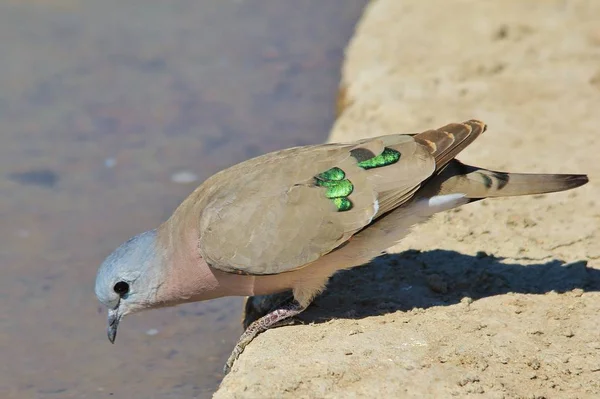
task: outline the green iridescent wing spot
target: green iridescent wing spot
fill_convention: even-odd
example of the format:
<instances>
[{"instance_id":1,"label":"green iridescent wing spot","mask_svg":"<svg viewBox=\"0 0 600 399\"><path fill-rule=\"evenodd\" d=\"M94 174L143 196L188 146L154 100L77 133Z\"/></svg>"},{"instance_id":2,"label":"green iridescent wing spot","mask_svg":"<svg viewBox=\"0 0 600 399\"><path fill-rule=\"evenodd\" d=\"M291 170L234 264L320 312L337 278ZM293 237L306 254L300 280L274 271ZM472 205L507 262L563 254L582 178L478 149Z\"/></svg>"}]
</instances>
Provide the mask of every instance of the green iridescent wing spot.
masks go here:
<instances>
[{"instance_id":1,"label":"green iridescent wing spot","mask_svg":"<svg viewBox=\"0 0 600 399\"><path fill-rule=\"evenodd\" d=\"M340 198L334 198L333 201L336 206L340 212L347 211L351 209L352 207L352 202L347 198L344 197Z\"/></svg>"},{"instance_id":2,"label":"green iridescent wing spot","mask_svg":"<svg viewBox=\"0 0 600 399\"><path fill-rule=\"evenodd\" d=\"M395 163L399 161L401 154L397 151L386 147L383 152L379 155L369 159L363 160L358 162L358 166L364 169L369 169L381 167L390 165Z\"/></svg>"},{"instance_id":3,"label":"green iridescent wing spot","mask_svg":"<svg viewBox=\"0 0 600 399\"><path fill-rule=\"evenodd\" d=\"M341 169L337 167L334 167L316 176L316 178L322 181L340 181L344 179L345 179L345 172Z\"/></svg>"},{"instance_id":4,"label":"green iridescent wing spot","mask_svg":"<svg viewBox=\"0 0 600 399\"><path fill-rule=\"evenodd\" d=\"M314 177L314 185L326 188L325 197L333 201L339 212L347 211L353 208L351 200L347 198L353 191L354 187L351 181L347 179L344 171L338 167L334 167L319 174ZM385 147L382 153L376 156L370 150L362 148L352 149L351 154L357 161L359 167L366 170L391 165L399 161L401 153L391 148Z\"/></svg>"},{"instance_id":5,"label":"green iridescent wing spot","mask_svg":"<svg viewBox=\"0 0 600 399\"><path fill-rule=\"evenodd\" d=\"M315 179L315 185L322 187L326 187L326 197L330 199L337 198L345 197L349 196L352 192L354 188L353 184L347 179L339 181L326 181Z\"/></svg>"},{"instance_id":6,"label":"green iridescent wing spot","mask_svg":"<svg viewBox=\"0 0 600 399\"><path fill-rule=\"evenodd\" d=\"M334 187L340 183L339 181L335 181L321 180L319 178L315 178L315 185L322 187Z\"/></svg>"},{"instance_id":7,"label":"green iridescent wing spot","mask_svg":"<svg viewBox=\"0 0 600 399\"><path fill-rule=\"evenodd\" d=\"M316 186L322 187L326 187L325 196L329 199L331 199L338 209L338 211L346 211L352 209L352 203L347 197L353 192L354 187L350 180L345 179L345 173L342 169L335 167L321 173L314 178L314 182Z\"/></svg>"},{"instance_id":8,"label":"green iridescent wing spot","mask_svg":"<svg viewBox=\"0 0 600 399\"><path fill-rule=\"evenodd\" d=\"M315 186L326 188L325 192L325 196L333 202L339 212L347 211L353 208L352 201L347 197L353 193L354 187L351 181L347 179L344 171L338 167L334 167L313 177ZM376 156L370 150L363 148L352 149L351 154L357 161L359 167L366 170L391 165L399 161L401 153L391 148L385 147L382 153Z\"/></svg>"},{"instance_id":9,"label":"green iridescent wing spot","mask_svg":"<svg viewBox=\"0 0 600 399\"><path fill-rule=\"evenodd\" d=\"M353 190L353 184L348 180L346 179L336 183L335 185L329 186L326 192L326 197L330 199L337 198L341 198L349 196Z\"/></svg>"}]
</instances>

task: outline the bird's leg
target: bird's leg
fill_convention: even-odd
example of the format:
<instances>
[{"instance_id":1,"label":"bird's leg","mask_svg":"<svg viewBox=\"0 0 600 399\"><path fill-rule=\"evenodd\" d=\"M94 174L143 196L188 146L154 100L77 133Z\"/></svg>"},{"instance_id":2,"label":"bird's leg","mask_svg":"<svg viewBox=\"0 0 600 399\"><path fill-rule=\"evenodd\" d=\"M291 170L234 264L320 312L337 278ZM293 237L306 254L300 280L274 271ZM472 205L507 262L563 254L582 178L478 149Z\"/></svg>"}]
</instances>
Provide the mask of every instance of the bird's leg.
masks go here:
<instances>
[{"instance_id":1,"label":"bird's leg","mask_svg":"<svg viewBox=\"0 0 600 399\"><path fill-rule=\"evenodd\" d=\"M244 331L253 322L264 316L281 305L294 299L292 291L281 292L281 293L247 297L242 322Z\"/></svg>"},{"instance_id":2,"label":"bird's leg","mask_svg":"<svg viewBox=\"0 0 600 399\"><path fill-rule=\"evenodd\" d=\"M303 306L293 299L291 299L278 306L269 313L250 324L240 338L228 360L224 368L224 373L227 374L239 356L244 350L247 345L259 334L271 328L280 326L291 322L291 318L297 315L306 309L306 306Z\"/></svg>"}]
</instances>

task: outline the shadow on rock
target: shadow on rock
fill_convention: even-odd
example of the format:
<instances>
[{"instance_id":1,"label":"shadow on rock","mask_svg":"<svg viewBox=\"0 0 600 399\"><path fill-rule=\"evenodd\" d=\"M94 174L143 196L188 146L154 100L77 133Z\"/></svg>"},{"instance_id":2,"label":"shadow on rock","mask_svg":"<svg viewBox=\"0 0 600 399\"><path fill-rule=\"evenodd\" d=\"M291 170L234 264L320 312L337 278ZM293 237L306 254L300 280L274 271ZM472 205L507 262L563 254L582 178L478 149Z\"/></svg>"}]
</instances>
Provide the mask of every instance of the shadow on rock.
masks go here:
<instances>
[{"instance_id":1,"label":"shadow on rock","mask_svg":"<svg viewBox=\"0 0 600 399\"><path fill-rule=\"evenodd\" d=\"M558 260L549 260L544 263L530 263L537 261L527 258L521 259L528 264L506 263L503 259L482 253L472 256L445 250L422 251L408 251L398 254L380 256L367 265L338 273L332 277L325 292L315 300L311 306L297 318L302 321L319 323L335 318L361 318L417 308L452 305L460 302L462 298L469 297L475 300L482 298L509 293L542 294L553 291L561 293L578 288L587 291L600 291L600 270L588 269L586 260L568 263ZM251 297L247 300L244 318L244 327L264 314L290 296L290 291L281 294Z\"/></svg>"}]
</instances>

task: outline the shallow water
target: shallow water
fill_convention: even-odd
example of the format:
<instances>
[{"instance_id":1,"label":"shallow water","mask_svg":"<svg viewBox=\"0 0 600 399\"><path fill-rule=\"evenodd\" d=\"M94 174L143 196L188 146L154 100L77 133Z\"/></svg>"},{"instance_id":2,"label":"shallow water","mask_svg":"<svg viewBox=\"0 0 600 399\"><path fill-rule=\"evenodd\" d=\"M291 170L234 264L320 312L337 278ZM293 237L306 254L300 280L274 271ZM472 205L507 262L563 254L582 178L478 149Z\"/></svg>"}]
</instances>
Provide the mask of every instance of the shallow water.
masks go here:
<instances>
[{"instance_id":1,"label":"shallow water","mask_svg":"<svg viewBox=\"0 0 600 399\"><path fill-rule=\"evenodd\" d=\"M0 0L0 341L0 398L176 398L209 397L222 377L220 369L240 333L241 298L231 298L144 313L124 319L115 345L110 345L105 336L106 315L94 297L93 286L96 269L103 258L128 237L158 225L199 182L224 167L271 150L324 141L333 120L335 96L343 51L366 0L293 1L102 0ZM189 183L175 182L195 177L199 180Z\"/></svg>"}]
</instances>

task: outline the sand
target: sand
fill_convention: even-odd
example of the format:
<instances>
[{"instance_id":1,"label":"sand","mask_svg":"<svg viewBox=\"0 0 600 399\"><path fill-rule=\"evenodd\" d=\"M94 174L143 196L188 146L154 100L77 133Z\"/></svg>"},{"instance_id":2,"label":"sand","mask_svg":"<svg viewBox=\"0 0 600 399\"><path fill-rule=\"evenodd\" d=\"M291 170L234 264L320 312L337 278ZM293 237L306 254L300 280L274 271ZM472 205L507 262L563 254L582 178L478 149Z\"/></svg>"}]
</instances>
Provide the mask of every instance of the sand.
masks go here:
<instances>
[{"instance_id":1,"label":"sand","mask_svg":"<svg viewBox=\"0 0 600 399\"><path fill-rule=\"evenodd\" d=\"M600 398L600 238L598 206L600 170L597 147L600 122L600 2L589 0L556 1L516 0L490 1L431 0L423 1L375 0L367 8L346 51L338 104L339 115L329 141L342 141L389 133L414 132L476 117L488 123L488 131L458 157L462 161L497 170L549 173L588 173L592 182L582 188L558 194L481 201L437 216L372 264L336 275L325 292L299 319L303 323L270 330L256 338L241 356L214 398L364 398L379 397Z\"/></svg>"}]
</instances>

